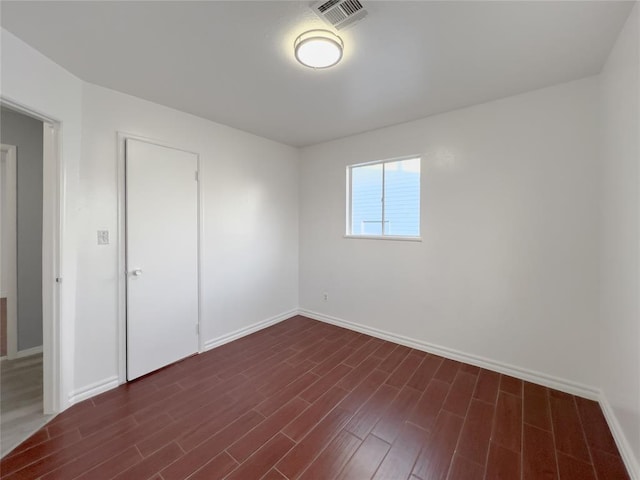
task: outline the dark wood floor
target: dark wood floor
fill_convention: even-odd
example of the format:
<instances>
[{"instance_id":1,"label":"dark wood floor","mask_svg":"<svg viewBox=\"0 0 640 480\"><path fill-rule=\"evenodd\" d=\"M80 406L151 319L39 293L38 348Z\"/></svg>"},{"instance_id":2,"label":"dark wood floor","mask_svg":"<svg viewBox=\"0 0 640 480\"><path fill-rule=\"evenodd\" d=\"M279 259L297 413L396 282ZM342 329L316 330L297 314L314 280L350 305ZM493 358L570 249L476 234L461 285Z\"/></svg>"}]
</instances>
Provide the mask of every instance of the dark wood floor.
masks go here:
<instances>
[{"instance_id":1,"label":"dark wood floor","mask_svg":"<svg viewBox=\"0 0 640 480\"><path fill-rule=\"evenodd\" d=\"M495 479L627 479L623 465L598 403L298 316L202 355L195 356L70 408L4 458L0 464L2 479L186 479L371 479L452 480Z\"/></svg>"}]
</instances>

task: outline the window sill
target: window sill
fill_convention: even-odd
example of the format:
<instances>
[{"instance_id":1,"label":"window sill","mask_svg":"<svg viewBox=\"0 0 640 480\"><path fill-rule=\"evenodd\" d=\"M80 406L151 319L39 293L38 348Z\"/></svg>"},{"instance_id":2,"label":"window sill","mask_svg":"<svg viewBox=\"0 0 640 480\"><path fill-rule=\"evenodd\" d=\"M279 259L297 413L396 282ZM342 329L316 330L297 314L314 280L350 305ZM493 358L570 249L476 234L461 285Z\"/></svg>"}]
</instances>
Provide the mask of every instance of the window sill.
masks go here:
<instances>
[{"instance_id":1,"label":"window sill","mask_svg":"<svg viewBox=\"0 0 640 480\"><path fill-rule=\"evenodd\" d=\"M422 237L402 236L388 236L366 235L344 235L344 238L349 239L354 239L377 240L405 241L418 242L422 242Z\"/></svg>"}]
</instances>

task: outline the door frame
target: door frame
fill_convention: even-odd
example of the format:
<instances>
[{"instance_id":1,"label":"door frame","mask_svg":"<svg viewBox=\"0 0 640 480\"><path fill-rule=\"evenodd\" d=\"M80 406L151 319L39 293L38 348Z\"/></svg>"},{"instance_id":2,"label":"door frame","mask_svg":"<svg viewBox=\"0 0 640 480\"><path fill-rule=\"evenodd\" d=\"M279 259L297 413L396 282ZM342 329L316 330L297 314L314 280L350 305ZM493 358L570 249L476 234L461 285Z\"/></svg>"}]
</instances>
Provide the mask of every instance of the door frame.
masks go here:
<instances>
[{"instance_id":1,"label":"door frame","mask_svg":"<svg viewBox=\"0 0 640 480\"><path fill-rule=\"evenodd\" d=\"M0 95L0 105L16 112L43 122L43 194L42 257L43 333L43 410L45 414L57 414L66 402L61 386L62 379L60 350L62 331L60 320L61 310L61 286L62 282L61 269L63 257L63 246L65 190L65 164L63 155L61 137L62 121Z\"/></svg>"},{"instance_id":2,"label":"door frame","mask_svg":"<svg viewBox=\"0 0 640 480\"><path fill-rule=\"evenodd\" d=\"M117 254L118 258L117 273L118 337L118 378L119 384L127 383L127 282L126 245L126 154L125 143L127 139L136 140L193 154L197 156L197 170L198 174L197 189L197 268L198 354L204 350L204 345L202 331L202 267L204 230L203 229L203 217L204 213L203 190L201 186L202 176L202 164L199 153L170 143L126 132L118 131L116 135L117 169Z\"/></svg>"},{"instance_id":3,"label":"door frame","mask_svg":"<svg viewBox=\"0 0 640 480\"><path fill-rule=\"evenodd\" d=\"M8 202L4 205L8 214L2 220L5 222L13 224L13 240L8 244L12 248L14 254L9 264L2 263L2 268L3 272L8 272L12 278L8 285L2 284L2 289L7 299L6 337L7 359L16 359L17 351L17 233L17 149L16 145L0 144L0 150L6 154L5 177L2 178L3 184L3 190L8 187L4 195ZM4 237L4 229L2 231Z\"/></svg>"}]
</instances>

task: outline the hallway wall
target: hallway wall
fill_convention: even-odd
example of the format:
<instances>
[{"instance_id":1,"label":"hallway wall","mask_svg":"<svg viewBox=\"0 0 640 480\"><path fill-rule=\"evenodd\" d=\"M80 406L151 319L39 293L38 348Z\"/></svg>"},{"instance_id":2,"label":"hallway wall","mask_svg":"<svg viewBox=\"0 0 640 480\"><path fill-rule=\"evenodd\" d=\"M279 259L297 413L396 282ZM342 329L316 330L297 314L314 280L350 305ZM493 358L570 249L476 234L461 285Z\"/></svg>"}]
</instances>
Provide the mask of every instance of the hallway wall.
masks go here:
<instances>
[{"instance_id":1,"label":"hallway wall","mask_svg":"<svg viewBox=\"0 0 640 480\"><path fill-rule=\"evenodd\" d=\"M18 327L17 332L17 350L20 351L41 346L43 337L42 322L42 235L43 183L43 125L41 121L7 109L2 109L0 115L0 135L2 143L17 146L17 296Z\"/></svg>"}]
</instances>

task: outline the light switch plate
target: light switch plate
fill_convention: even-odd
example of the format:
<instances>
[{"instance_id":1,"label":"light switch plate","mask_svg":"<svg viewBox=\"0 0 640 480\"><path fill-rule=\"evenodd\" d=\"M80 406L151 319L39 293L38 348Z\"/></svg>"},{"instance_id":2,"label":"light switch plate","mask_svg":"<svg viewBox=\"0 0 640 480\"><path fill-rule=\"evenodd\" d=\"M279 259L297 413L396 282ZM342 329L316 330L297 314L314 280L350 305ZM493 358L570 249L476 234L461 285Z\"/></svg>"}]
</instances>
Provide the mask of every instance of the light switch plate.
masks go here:
<instances>
[{"instance_id":1,"label":"light switch plate","mask_svg":"<svg viewBox=\"0 0 640 480\"><path fill-rule=\"evenodd\" d=\"M109 231L107 230L98 230L97 233L97 241L98 245L105 245L109 244Z\"/></svg>"}]
</instances>

